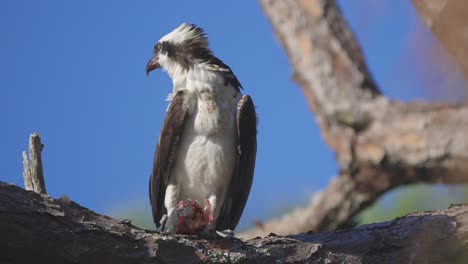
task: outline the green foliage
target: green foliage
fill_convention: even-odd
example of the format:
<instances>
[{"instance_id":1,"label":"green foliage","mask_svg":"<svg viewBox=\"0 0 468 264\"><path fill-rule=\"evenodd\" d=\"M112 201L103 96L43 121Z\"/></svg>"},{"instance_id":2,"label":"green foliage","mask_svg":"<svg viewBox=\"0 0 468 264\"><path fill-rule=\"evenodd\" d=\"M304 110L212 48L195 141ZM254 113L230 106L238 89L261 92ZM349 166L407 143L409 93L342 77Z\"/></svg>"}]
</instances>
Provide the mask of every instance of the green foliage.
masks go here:
<instances>
[{"instance_id":1,"label":"green foliage","mask_svg":"<svg viewBox=\"0 0 468 264\"><path fill-rule=\"evenodd\" d=\"M386 221L402 216L415 211L434 210L447 208L452 203L459 203L468 202L468 185L460 186L438 185L417 184L409 186L401 187L389 192L381 197L377 202L362 212L357 217L357 223L362 224Z\"/></svg>"},{"instance_id":2,"label":"green foliage","mask_svg":"<svg viewBox=\"0 0 468 264\"><path fill-rule=\"evenodd\" d=\"M117 207L109 210L108 215L114 218L121 219L126 219L131 220L132 224L140 228L154 230L155 226L152 219L150 209L146 205L146 201L132 200L120 205Z\"/></svg>"}]
</instances>

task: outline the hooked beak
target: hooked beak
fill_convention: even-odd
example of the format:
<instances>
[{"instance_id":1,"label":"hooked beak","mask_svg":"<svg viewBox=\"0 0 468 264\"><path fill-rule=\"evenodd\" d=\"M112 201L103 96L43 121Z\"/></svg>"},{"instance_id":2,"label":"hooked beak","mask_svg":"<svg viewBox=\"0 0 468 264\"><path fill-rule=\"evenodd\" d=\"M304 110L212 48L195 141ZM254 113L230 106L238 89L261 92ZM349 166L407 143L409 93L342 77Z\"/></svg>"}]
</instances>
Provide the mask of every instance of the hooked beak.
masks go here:
<instances>
[{"instance_id":1,"label":"hooked beak","mask_svg":"<svg viewBox=\"0 0 468 264\"><path fill-rule=\"evenodd\" d=\"M158 61L158 57L157 56L153 56L148 62L146 66L146 72L148 76L151 71L155 69L160 68L160 65Z\"/></svg>"}]
</instances>

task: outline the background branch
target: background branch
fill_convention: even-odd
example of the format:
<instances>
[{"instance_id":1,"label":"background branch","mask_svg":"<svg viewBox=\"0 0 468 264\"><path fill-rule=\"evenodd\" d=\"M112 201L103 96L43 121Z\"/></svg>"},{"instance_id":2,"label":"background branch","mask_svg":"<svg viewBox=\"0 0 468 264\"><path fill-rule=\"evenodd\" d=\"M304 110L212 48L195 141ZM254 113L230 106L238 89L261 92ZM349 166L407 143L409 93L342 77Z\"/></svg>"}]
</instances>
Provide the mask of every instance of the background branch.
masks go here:
<instances>
[{"instance_id":1,"label":"background branch","mask_svg":"<svg viewBox=\"0 0 468 264\"><path fill-rule=\"evenodd\" d=\"M456 62L467 80L468 78L468 45L465 44L468 43L468 21L466 18L466 14L468 14L468 6L465 0L440 0L436 1L430 0L412 0L412 1L420 16L441 45L450 56L452 60Z\"/></svg>"},{"instance_id":2,"label":"background branch","mask_svg":"<svg viewBox=\"0 0 468 264\"><path fill-rule=\"evenodd\" d=\"M389 100L380 93L370 75L361 53L353 36L343 19L335 1L312 0L308 1L287 0L283 1L261 0L262 8L272 24L274 32L286 51L294 72L293 78L301 88L321 130L322 137L335 153L340 169L339 175L332 179L325 189L314 196L306 207L297 209L277 219L268 221L239 235L246 237L263 236L271 232L282 234L291 234L316 230L333 230L347 223L359 212L378 198L382 193L401 185L420 182L435 183L468 183L468 105L431 104L418 102L406 103Z\"/></svg>"}]
</instances>

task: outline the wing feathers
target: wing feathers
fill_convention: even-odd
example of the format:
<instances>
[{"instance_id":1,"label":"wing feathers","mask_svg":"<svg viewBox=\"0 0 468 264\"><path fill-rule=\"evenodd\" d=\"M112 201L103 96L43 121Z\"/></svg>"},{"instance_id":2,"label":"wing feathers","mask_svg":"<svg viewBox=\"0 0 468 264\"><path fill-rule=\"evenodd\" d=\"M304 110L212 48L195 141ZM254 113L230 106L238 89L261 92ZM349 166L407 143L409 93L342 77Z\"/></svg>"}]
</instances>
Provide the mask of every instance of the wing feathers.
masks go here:
<instances>
[{"instance_id":1,"label":"wing feathers","mask_svg":"<svg viewBox=\"0 0 468 264\"><path fill-rule=\"evenodd\" d=\"M155 153L152 173L150 177L149 189L150 193L150 200L152 208L153 220L158 228L160 225L160 221L163 215L166 214L166 209L164 205L165 193L171 172L176 155L178 144L184 130L184 126L188 116L187 110L183 108L184 95L183 91L179 91L173 98L168 108L163 124Z\"/></svg>"},{"instance_id":2,"label":"wing feathers","mask_svg":"<svg viewBox=\"0 0 468 264\"><path fill-rule=\"evenodd\" d=\"M243 211L249 195L253 177L255 164L257 143L256 136L256 117L255 108L250 96L244 95L238 102L236 115L237 125L237 146L236 165L226 197L217 220L216 230L234 229L238 223Z\"/></svg>"}]
</instances>

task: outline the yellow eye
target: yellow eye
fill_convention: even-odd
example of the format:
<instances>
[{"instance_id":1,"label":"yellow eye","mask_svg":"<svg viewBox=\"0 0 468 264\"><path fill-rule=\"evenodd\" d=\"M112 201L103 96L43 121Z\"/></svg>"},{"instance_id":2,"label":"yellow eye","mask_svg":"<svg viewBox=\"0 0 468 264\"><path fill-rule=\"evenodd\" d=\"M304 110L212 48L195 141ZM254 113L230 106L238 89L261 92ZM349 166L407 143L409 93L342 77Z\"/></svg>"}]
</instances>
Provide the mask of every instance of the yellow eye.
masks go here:
<instances>
[{"instance_id":1,"label":"yellow eye","mask_svg":"<svg viewBox=\"0 0 468 264\"><path fill-rule=\"evenodd\" d=\"M161 45L162 47L161 43L158 42L154 47L154 51L157 52L159 52L161 49Z\"/></svg>"}]
</instances>

